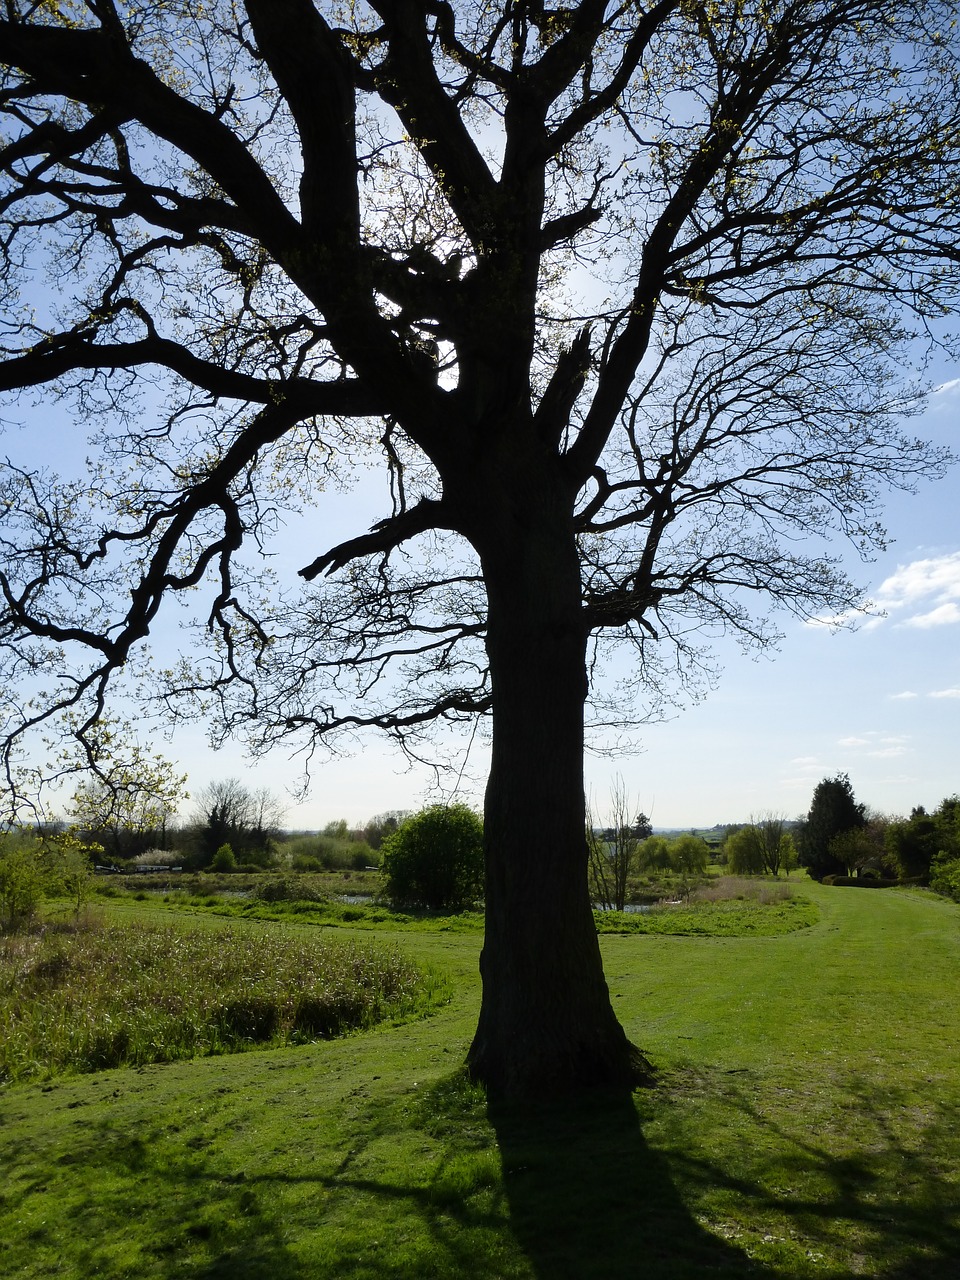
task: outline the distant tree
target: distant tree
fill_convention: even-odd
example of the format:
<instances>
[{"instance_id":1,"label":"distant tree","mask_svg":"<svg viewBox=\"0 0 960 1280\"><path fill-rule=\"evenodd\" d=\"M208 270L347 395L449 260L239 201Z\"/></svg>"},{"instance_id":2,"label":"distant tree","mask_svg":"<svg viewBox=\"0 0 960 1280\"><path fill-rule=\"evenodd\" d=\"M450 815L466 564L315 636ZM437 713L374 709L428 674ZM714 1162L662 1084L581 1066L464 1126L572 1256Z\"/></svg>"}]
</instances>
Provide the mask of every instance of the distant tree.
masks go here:
<instances>
[{"instance_id":1,"label":"distant tree","mask_svg":"<svg viewBox=\"0 0 960 1280\"><path fill-rule=\"evenodd\" d=\"M433 909L460 909L482 896L484 871L482 822L473 810L462 804L436 804L406 819L397 830L385 839L381 848L381 870L384 877L387 896L396 903Z\"/></svg>"},{"instance_id":2,"label":"distant tree","mask_svg":"<svg viewBox=\"0 0 960 1280\"><path fill-rule=\"evenodd\" d=\"M890 823L886 830L886 850L895 871L902 879L917 879L928 882L934 861L939 857L943 860L960 856L960 800L955 796L946 798L931 815L921 805L913 809L909 819Z\"/></svg>"},{"instance_id":3,"label":"distant tree","mask_svg":"<svg viewBox=\"0 0 960 1280\"><path fill-rule=\"evenodd\" d=\"M653 827L651 821L645 813L640 811L634 820L632 833L637 841L642 841L650 837L653 833Z\"/></svg>"},{"instance_id":4,"label":"distant tree","mask_svg":"<svg viewBox=\"0 0 960 1280\"><path fill-rule=\"evenodd\" d=\"M838 774L834 777L823 779L815 788L810 809L800 829L800 842L799 857L801 865L805 866L813 879L820 880L828 874L845 874L847 865L831 848L831 843L839 836L849 831L862 829L866 825L865 806L856 801L848 774Z\"/></svg>"},{"instance_id":5,"label":"distant tree","mask_svg":"<svg viewBox=\"0 0 960 1280\"><path fill-rule=\"evenodd\" d=\"M186 788L187 778L165 757L140 743L135 727L120 718L104 716L85 732L83 744L73 743L57 755L53 771L62 786L70 778L81 777L65 810L70 823L84 841L99 843L111 858L130 858L151 846L164 847L169 824L188 795ZM51 824L45 823L43 829L48 832Z\"/></svg>"},{"instance_id":6,"label":"distant tree","mask_svg":"<svg viewBox=\"0 0 960 1280\"><path fill-rule=\"evenodd\" d=\"M626 899L629 874L634 864L639 841L638 831L644 831L648 836L652 830L644 813L632 819L633 806L622 777L618 775L611 788L610 799L611 826L599 836L594 833L589 808L587 828L590 885L594 897L605 909L624 910Z\"/></svg>"},{"instance_id":7,"label":"distant tree","mask_svg":"<svg viewBox=\"0 0 960 1280\"><path fill-rule=\"evenodd\" d=\"M756 875L763 874L765 870L764 853L761 835L752 824L747 824L729 833L723 846L728 870L735 875Z\"/></svg>"},{"instance_id":8,"label":"distant tree","mask_svg":"<svg viewBox=\"0 0 960 1280\"><path fill-rule=\"evenodd\" d=\"M709 850L705 842L701 837L689 833L678 836L669 843L670 862L675 870L686 875L704 873L707 869L709 862Z\"/></svg>"},{"instance_id":9,"label":"distant tree","mask_svg":"<svg viewBox=\"0 0 960 1280\"><path fill-rule=\"evenodd\" d=\"M235 777L212 782L198 792L196 800L198 822L196 832L200 865L208 865L222 845L229 845L239 861L266 864L271 859L271 842L278 836L283 814L283 803L264 787L251 791Z\"/></svg>"},{"instance_id":10,"label":"distant tree","mask_svg":"<svg viewBox=\"0 0 960 1280\"><path fill-rule=\"evenodd\" d=\"M662 871L671 869L670 842L665 836L652 835L642 842L638 848L637 859L638 866L645 871Z\"/></svg>"},{"instance_id":11,"label":"distant tree","mask_svg":"<svg viewBox=\"0 0 960 1280\"><path fill-rule=\"evenodd\" d=\"M362 833L364 841L374 850L379 850L385 838L397 830L402 821L411 815L408 810L392 810L376 815L367 822Z\"/></svg>"}]
</instances>

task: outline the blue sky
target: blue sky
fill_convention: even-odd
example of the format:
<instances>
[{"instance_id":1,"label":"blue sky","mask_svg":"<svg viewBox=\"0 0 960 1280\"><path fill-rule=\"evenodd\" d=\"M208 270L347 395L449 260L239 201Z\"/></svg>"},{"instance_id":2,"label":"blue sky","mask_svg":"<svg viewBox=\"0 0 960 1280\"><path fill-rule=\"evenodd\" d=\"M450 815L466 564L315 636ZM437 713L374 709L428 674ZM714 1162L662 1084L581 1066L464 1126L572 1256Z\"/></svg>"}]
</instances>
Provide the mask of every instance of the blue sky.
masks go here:
<instances>
[{"instance_id":1,"label":"blue sky","mask_svg":"<svg viewBox=\"0 0 960 1280\"><path fill-rule=\"evenodd\" d=\"M845 631L783 619L784 638L779 651L759 658L743 656L731 641L716 647L724 669L716 688L700 703L641 731L638 750L619 758L587 756L587 786L597 818L603 819L613 778L620 773L633 800L658 826L681 827L740 821L767 809L796 817L807 810L814 786L823 777L846 771L858 798L883 813L907 813L917 803L930 808L960 789L960 468L954 467L945 479L925 485L917 495L892 494L886 509L891 546L872 563L862 564L852 552L847 565L883 613ZM355 755L318 765L309 801L288 807L288 825L314 828L340 816L355 824L383 810L415 807L438 796L429 770L412 770L382 742L372 739ZM281 791L298 771L281 753L252 767L236 747L211 754L199 727L178 733L171 746L157 745L180 760L194 789L215 777L234 776ZM915 431L960 451L960 378L944 379ZM483 744L462 739L446 744L456 772L466 763L456 794L469 803L481 803L486 760ZM333 541L358 530L381 513L350 495L331 495L323 525Z\"/></svg>"},{"instance_id":2,"label":"blue sky","mask_svg":"<svg viewBox=\"0 0 960 1280\"><path fill-rule=\"evenodd\" d=\"M925 485L917 495L891 494L886 511L891 546L867 565L850 552L847 567L873 598L879 614L846 631L781 618L784 637L778 652L757 658L744 656L730 640L715 646L723 670L717 685L704 701L640 732L636 749L624 757L587 756L587 788L597 820L604 820L612 780L619 773L636 806L663 827L705 826L742 820L765 810L796 816L806 811L816 782L839 771L848 773L858 798L882 813L907 813L917 803L930 808L960 787L960 467L955 466L944 480ZM317 764L308 801L288 804L287 825L311 829L343 816L353 825L388 809L412 809L449 793L480 807L487 756L480 737L449 740L442 748L454 766L442 792L435 789L433 771L412 768L383 741L371 737L354 755ZM252 764L237 746L211 752L201 725L179 730L170 742L153 733L151 746L180 764L194 793L211 780L232 776L283 795L299 779L300 767L283 752ZM326 493L320 507L287 530L293 553L278 566L292 578L298 566L341 539L355 535L385 513L378 495L363 477L354 493ZM11 455L46 456L57 469L69 474L85 455L81 440L55 409L34 409L25 413L27 432L10 431L4 443ZM910 425L919 433L960 453L960 379L945 369L923 417ZM159 648L176 642L176 627L164 625Z\"/></svg>"}]
</instances>

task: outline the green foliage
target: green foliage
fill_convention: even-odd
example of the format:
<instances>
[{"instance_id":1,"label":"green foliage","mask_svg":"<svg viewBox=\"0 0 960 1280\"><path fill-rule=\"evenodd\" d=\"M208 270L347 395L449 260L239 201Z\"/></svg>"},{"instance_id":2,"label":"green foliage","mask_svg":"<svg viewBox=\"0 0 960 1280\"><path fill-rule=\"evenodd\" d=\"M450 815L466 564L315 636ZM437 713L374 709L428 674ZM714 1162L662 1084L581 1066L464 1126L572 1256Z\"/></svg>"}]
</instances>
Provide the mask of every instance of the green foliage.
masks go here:
<instances>
[{"instance_id":1,"label":"green foliage","mask_svg":"<svg viewBox=\"0 0 960 1280\"><path fill-rule=\"evenodd\" d=\"M812 878L819 880L828 874L844 874L847 869L841 858L831 850L831 843L845 832L865 827L865 805L856 802L848 774L839 774L832 778L826 778L816 785L808 815L801 828L799 856L800 863L807 868Z\"/></svg>"},{"instance_id":2,"label":"green foliage","mask_svg":"<svg viewBox=\"0 0 960 1280\"><path fill-rule=\"evenodd\" d=\"M484 874L483 829L481 819L464 804L432 806L407 819L382 844L381 863L387 897L400 904L438 910L457 909L470 904L482 895Z\"/></svg>"},{"instance_id":3,"label":"green foliage","mask_svg":"<svg viewBox=\"0 0 960 1280\"><path fill-rule=\"evenodd\" d=\"M784 819L768 816L731 830L727 836L723 850L725 860L731 872L740 875L779 875L781 868L788 873L797 863L797 853L792 834L784 829Z\"/></svg>"},{"instance_id":4,"label":"green foliage","mask_svg":"<svg viewBox=\"0 0 960 1280\"><path fill-rule=\"evenodd\" d=\"M640 868L647 871L668 870L672 867L670 852L670 843L665 836L651 835L640 844L637 856L637 861Z\"/></svg>"},{"instance_id":5,"label":"green foliage","mask_svg":"<svg viewBox=\"0 0 960 1280\"><path fill-rule=\"evenodd\" d=\"M232 848L229 843L225 843L217 849L211 863L211 870L218 872L231 872L237 869L237 860Z\"/></svg>"},{"instance_id":6,"label":"green foliage","mask_svg":"<svg viewBox=\"0 0 960 1280\"><path fill-rule=\"evenodd\" d=\"M785 898L765 904L749 897L716 902L689 902L682 904L664 904L645 912L594 912L599 933L629 933L706 937L771 937L783 935L816 924L819 918L818 907L807 898Z\"/></svg>"},{"instance_id":7,"label":"green foliage","mask_svg":"<svg viewBox=\"0 0 960 1280\"><path fill-rule=\"evenodd\" d=\"M960 903L960 857L944 852L935 856L931 865L930 886L934 891Z\"/></svg>"},{"instance_id":8,"label":"green foliage","mask_svg":"<svg viewBox=\"0 0 960 1280\"><path fill-rule=\"evenodd\" d=\"M0 851L0 928L13 932L28 926L49 886L49 873L39 841L9 843L6 838Z\"/></svg>"},{"instance_id":9,"label":"green foliage","mask_svg":"<svg viewBox=\"0 0 960 1280\"><path fill-rule=\"evenodd\" d=\"M91 855L103 852L100 846L83 844L72 831L40 837L24 831L0 836L0 929L12 932L27 928L33 920L43 899L65 896L69 898L77 915L90 894L92 874Z\"/></svg>"},{"instance_id":10,"label":"green foliage","mask_svg":"<svg viewBox=\"0 0 960 1280\"><path fill-rule=\"evenodd\" d=\"M390 947L291 935L253 928L155 926L138 923L43 933L9 940L0 949L0 1080L156 1062L335 1035L419 1010L438 994L438 987Z\"/></svg>"},{"instance_id":11,"label":"green foliage","mask_svg":"<svg viewBox=\"0 0 960 1280\"><path fill-rule=\"evenodd\" d=\"M928 814L922 806L914 809L908 821L890 823L886 830L886 848L891 862L903 879L918 879L925 883L931 876L935 862L944 854L947 859L960 857L960 798L953 796L943 800L933 814Z\"/></svg>"},{"instance_id":12,"label":"green foliage","mask_svg":"<svg viewBox=\"0 0 960 1280\"><path fill-rule=\"evenodd\" d=\"M318 835L298 835L285 840L280 846L280 860L286 860L294 871L316 872L322 870L363 870L378 863L378 855L366 841L353 838L348 835L332 835L326 833Z\"/></svg>"},{"instance_id":13,"label":"green foliage","mask_svg":"<svg viewBox=\"0 0 960 1280\"><path fill-rule=\"evenodd\" d=\"M683 834L674 839L669 846L670 863L675 870L685 875L705 873L709 864L709 850L703 838L691 834Z\"/></svg>"}]
</instances>

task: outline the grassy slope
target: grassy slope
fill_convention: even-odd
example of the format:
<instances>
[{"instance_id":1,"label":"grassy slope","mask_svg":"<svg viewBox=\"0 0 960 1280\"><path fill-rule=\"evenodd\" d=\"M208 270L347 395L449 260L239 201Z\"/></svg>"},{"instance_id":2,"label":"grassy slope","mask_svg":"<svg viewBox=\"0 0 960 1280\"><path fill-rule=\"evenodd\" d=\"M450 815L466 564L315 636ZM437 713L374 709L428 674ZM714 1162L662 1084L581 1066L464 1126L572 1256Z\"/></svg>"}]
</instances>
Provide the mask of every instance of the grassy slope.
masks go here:
<instances>
[{"instance_id":1,"label":"grassy slope","mask_svg":"<svg viewBox=\"0 0 960 1280\"><path fill-rule=\"evenodd\" d=\"M783 937L730 939L612 936L602 938L611 993L628 1032L662 1068L662 1085L651 1093L572 1107L488 1114L482 1098L457 1073L477 1015L477 936L405 932L403 950L450 973L456 992L452 1005L426 1021L300 1049L203 1060L10 1089L0 1096L2 1275L13 1277L167 1277L305 1280L321 1277L643 1277L672 1280L709 1275L954 1280L960 1248L960 907L919 894L809 888L824 908L821 924Z\"/></svg>"}]
</instances>

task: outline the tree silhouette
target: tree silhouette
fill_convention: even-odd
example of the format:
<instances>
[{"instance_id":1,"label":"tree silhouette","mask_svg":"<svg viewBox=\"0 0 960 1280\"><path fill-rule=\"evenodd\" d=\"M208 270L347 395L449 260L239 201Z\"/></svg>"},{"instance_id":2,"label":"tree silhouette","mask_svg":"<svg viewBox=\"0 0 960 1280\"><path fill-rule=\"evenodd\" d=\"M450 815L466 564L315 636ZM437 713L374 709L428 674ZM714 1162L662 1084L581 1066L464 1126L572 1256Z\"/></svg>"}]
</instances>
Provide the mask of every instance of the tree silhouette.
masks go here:
<instances>
[{"instance_id":1,"label":"tree silhouette","mask_svg":"<svg viewBox=\"0 0 960 1280\"><path fill-rule=\"evenodd\" d=\"M874 0L756 0L722 7L695 0L584 0L556 10L520 0L371 0L348 6L299 0L157 4L8 0L3 15L2 391L64 397L96 434L90 474L61 481L13 457L0 484L3 677L23 698L8 701L8 752L40 721L70 712L80 738L103 710L108 684L138 656L165 600L197 602L206 651L160 675L160 695L174 715L203 712L262 751L291 739L312 747L373 726L418 750L429 726L492 716L492 763L485 804L487 922L482 1013L469 1061L475 1075L506 1094L628 1081L644 1066L610 1009L587 892L582 757L588 680L617 643L634 649L635 687L591 691L598 723L643 718L676 671L694 679L706 660L696 637L725 628L759 646L776 636L763 601L804 616L856 608L860 593L809 536L840 531L865 552L881 543L877 491L938 473L945 461L898 426L920 399L896 374L904 343L956 304L960 98L950 2L897 7ZM374 527L332 547L324 540L322 492L371 458L382 463L387 507ZM271 590L260 557L280 519L297 520L307 591Z\"/></svg>"}]
</instances>

